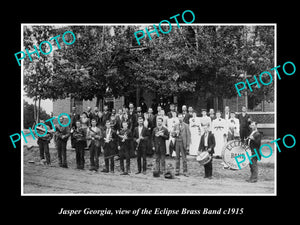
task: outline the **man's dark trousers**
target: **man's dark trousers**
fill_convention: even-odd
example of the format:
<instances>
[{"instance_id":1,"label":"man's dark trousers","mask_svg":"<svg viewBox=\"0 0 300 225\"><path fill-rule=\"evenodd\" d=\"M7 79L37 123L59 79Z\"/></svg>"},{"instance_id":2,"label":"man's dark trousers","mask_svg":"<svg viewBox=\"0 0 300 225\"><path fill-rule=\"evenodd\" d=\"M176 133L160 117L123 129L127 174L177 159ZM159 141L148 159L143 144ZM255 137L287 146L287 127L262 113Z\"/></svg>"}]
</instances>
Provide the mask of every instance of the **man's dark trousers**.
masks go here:
<instances>
[{"instance_id":1,"label":"man's dark trousers","mask_svg":"<svg viewBox=\"0 0 300 225\"><path fill-rule=\"evenodd\" d=\"M122 172L129 172L130 170L130 142L122 144L121 143L120 150L120 167ZM124 167L124 159L126 159L126 170Z\"/></svg>"},{"instance_id":2,"label":"man's dark trousers","mask_svg":"<svg viewBox=\"0 0 300 225\"><path fill-rule=\"evenodd\" d=\"M83 169L84 167L85 162L84 157L84 148L86 144L86 141L77 141L75 144L76 158L76 162L78 170L79 169Z\"/></svg>"},{"instance_id":3,"label":"man's dark trousers","mask_svg":"<svg viewBox=\"0 0 300 225\"><path fill-rule=\"evenodd\" d=\"M38 140L38 142L40 153L40 158L43 159L44 159L44 156L46 156L46 163L49 164L50 164L50 159L49 146L49 142L45 140Z\"/></svg>"},{"instance_id":4,"label":"man's dark trousers","mask_svg":"<svg viewBox=\"0 0 300 225\"><path fill-rule=\"evenodd\" d=\"M138 172L141 172L143 168L143 172L147 171L146 170L147 164L146 158L147 144L147 140L142 141L142 139L140 143L140 144L137 150L137 160L138 168Z\"/></svg>"},{"instance_id":5,"label":"man's dark trousers","mask_svg":"<svg viewBox=\"0 0 300 225\"><path fill-rule=\"evenodd\" d=\"M114 158L115 152L116 152L114 147L112 143L104 143L104 157L105 167L108 172L109 170L109 166L112 173L114 170Z\"/></svg>"},{"instance_id":6,"label":"man's dark trousers","mask_svg":"<svg viewBox=\"0 0 300 225\"><path fill-rule=\"evenodd\" d=\"M67 141L59 140L57 140L57 146L58 156L59 162L59 166L63 167L67 167L67 162L66 149Z\"/></svg>"}]
</instances>

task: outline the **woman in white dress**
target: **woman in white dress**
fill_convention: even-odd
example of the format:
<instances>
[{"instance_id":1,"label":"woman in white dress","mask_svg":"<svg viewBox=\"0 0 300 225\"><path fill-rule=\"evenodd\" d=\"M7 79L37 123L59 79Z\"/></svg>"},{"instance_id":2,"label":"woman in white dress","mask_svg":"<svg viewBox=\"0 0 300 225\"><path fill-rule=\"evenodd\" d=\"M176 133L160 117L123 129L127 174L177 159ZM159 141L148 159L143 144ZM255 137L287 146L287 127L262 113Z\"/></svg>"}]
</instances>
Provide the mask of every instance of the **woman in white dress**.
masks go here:
<instances>
[{"instance_id":1,"label":"woman in white dress","mask_svg":"<svg viewBox=\"0 0 300 225\"><path fill-rule=\"evenodd\" d=\"M228 123L225 119L221 118L221 113L222 112L218 111L216 113L216 118L212 123L212 131L215 137L216 144L214 150L216 158L221 158L221 155L223 147L226 143L227 141L228 127Z\"/></svg>"},{"instance_id":2,"label":"woman in white dress","mask_svg":"<svg viewBox=\"0 0 300 225\"><path fill-rule=\"evenodd\" d=\"M193 112L193 118L192 116L189 120L189 124L191 135L191 142L189 152L189 154L195 156L197 155L200 142L201 133L200 132L200 119L201 118L197 117L196 112Z\"/></svg>"},{"instance_id":3,"label":"woman in white dress","mask_svg":"<svg viewBox=\"0 0 300 225\"><path fill-rule=\"evenodd\" d=\"M230 115L230 117L227 122L228 122L228 141L232 140L240 138L239 137L239 120L235 117L235 113L233 112L231 112Z\"/></svg>"}]
</instances>

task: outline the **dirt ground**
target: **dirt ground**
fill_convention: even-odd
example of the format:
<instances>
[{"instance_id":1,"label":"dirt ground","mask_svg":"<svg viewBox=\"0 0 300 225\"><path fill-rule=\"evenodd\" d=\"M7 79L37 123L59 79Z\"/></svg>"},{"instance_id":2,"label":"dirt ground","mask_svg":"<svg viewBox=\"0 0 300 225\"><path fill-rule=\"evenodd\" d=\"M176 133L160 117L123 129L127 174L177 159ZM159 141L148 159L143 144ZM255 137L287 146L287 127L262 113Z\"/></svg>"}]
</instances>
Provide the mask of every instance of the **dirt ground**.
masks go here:
<instances>
[{"instance_id":1,"label":"dirt ground","mask_svg":"<svg viewBox=\"0 0 300 225\"><path fill-rule=\"evenodd\" d=\"M193 156L188 156L188 177L179 176L174 179L166 179L162 177L156 178L152 176L152 167L154 164L154 158L147 157L148 170L146 175L142 174L136 175L137 167L136 158L131 158L131 174L128 176L120 176L119 160L115 161L115 174L109 173L93 172L89 171L89 152L86 150L85 159L85 170L77 170L75 160L75 151L68 148L67 155L69 169L58 167L56 148L50 148L52 166L47 166L40 163L38 147L35 146L30 149L24 148L23 181L23 194L88 194L92 195L105 194L116 194L120 195L129 194L133 195L146 194L169 194L173 195L180 194L195 194L199 195L206 194L230 195L241 194L250 195L255 194L270 195L274 194L274 162L259 162L259 181L256 183L249 183L245 181L250 175L249 167L238 170L223 169L221 164L222 159L213 159L213 179L209 180L204 178L204 167L200 166ZM100 157L100 170L105 166L102 154ZM175 159L167 158L166 163L172 163L175 167Z\"/></svg>"}]
</instances>

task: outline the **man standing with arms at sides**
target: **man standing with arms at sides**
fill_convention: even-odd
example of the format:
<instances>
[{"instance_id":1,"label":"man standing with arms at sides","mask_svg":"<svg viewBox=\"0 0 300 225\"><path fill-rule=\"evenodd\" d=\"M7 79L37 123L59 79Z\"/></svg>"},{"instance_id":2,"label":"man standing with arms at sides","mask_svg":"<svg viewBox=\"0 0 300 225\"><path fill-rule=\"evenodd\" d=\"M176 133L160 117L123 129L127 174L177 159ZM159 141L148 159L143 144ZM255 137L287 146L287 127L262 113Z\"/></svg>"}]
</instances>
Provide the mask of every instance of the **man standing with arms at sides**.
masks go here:
<instances>
[{"instance_id":1,"label":"man standing with arms at sides","mask_svg":"<svg viewBox=\"0 0 300 225\"><path fill-rule=\"evenodd\" d=\"M55 128L56 131L55 136L56 145L58 153L59 166L64 168L68 168L67 163L66 147L68 139L70 135L70 129L68 125L68 127L64 127L59 124L64 124L64 116L60 117L60 123L57 124Z\"/></svg>"},{"instance_id":2,"label":"man standing with arms at sides","mask_svg":"<svg viewBox=\"0 0 300 225\"><path fill-rule=\"evenodd\" d=\"M182 157L183 163L183 175L187 177L187 163L186 154L189 149L189 148L191 141L191 134L189 128L187 124L183 122L183 114L179 113L181 114L178 114L179 123L175 125L174 129L175 137L175 141L176 161L176 171L175 175L178 176L180 171L180 156Z\"/></svg>"},{"instance_id":3,"label":"man standing with arms at sides","mask_svg":"<svg viewBox=\"0 0 300 225\"><path fill-rule=\"evenodd\" d=\"M157 127L155 127L152 134L153 146L155 152L156 164L156 172L165 173L165 165L166 147L166 141L169 137L169 133L167 129L168 128L163 127L162 122L163 124L163 120L160 116L157 120Z\"/></svg>"},{"instance_id":4,"label":"man standing with arms at sides","mask_svg":"<svg viewBox=\"0 0 300 225\"><path fill-rule=\"evenodd\" d=\"M141 173L143 168L143 174L146 174L147 163L146 158L146 151L147 147L148 139L150 135L148 129L144 127L144 122L142 117L140 117L138 118L138 122L139 126L134 129L134 133L133 137L135 142L136 142L137 157L138 171L136 174L137 174ZM142 160L143 158L143 162L142 164Z\"/></svg>"},{"instance_id":5,"label":"man standing with arms at sides","mask_svg":"<svg viewBox=\"0 0 300 225\"><path fill-rule=\"evenodd\" d=\"M244 143L246 138L248 137L250 128L249 127L249 122L251 121L250 117L247 113L247 110L245 106L243 106L242 109L242 113L238 115L239 122L240 126L240 137L242 142Z\"/></svg>"},{"instance_id":6,"label":"man standing with arms at sides","mask_svg":"<svg viewBox=\"0 0 300 225\"><path fill-rule=\"evenodd\" d=\"M208 151L211 156L211 160L206 164L204 166L205 171L205 175L204 178L212 179L212 163L215 144L215 139L213 134L210 130L209 132L209 126L207 125L203 125L204 133L201 137L199 148L198 150L199 152Z\"/></svg>"},{"instance_id":7,"label":"man standing with arms at sides","mask_svg":"<svg viewBox=\"0 0 300 225\"><path fill-rule=\"evenodd\" d=\"M91 123L92 125L91 127L87 128L87 134L86 138L88 142L88 144L90 155L90 171L94 171L96 172L99 168L99 163L100 145L100 140L102 137L101 129L96 126L97 123L95 119L92 119Z\"/></svg>"},{"instance_id":8,"label":"man standing with arms at sides","mask_svg":"<svg viewBox=\"0 0 300 225\"><path fill-rule=\"evenodd\" d=\"M253 121L252 121L250 125L252 131L248 138L247 137L248 144L251 150L252 155L256 155L255 150L260 158L261 158L260 152L259 150L261 146L261 135L259 131L257 129L257 123ZM252 157L251 160L250 165L249 163L251 175L249 179L245 180L248 182L252 183L257 182L258 178L258 167L257 162L258 158L256 157Z\"/></svg>"}]
</instances>

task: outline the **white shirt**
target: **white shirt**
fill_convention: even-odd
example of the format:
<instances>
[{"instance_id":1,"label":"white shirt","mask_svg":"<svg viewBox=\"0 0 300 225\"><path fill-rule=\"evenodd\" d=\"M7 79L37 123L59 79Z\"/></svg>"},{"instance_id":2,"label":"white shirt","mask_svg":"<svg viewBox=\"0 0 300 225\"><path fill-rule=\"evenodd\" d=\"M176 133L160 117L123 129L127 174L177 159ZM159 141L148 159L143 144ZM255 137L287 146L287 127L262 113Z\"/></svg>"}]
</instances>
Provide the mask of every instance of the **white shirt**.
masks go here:
<instances>
[{"instance_id":1,"label":"white shirt","mask_svg":"<svg viewBox=\"0 0 300 225\"><path fill-rule=\"evenodd\" d=\"M141 133L143 128L143 126L138 126L139 137L141 137Z\"/></svg>"},{"instance_id":2,"label":"white shirt","mask_svg":"<svg viewBox=\"0 0 300 225\"><path fill-rule=\"evenodd\" d=\"M224 119L227 120L230 118L230 114L229 113L225 113Z\"/></svg>"},{"instance_id":3,"label":"white shirt","mask_svg":"<svg viewBox=\"0 0 300 225\"><path fill-rule=\"evenodd\" d=\"M208 132L204 133L204 146L207 147L208 145Z\"/></svg>"},{"instance_id":4,"label":"white shirt","mask_svg":"<svg viewBox=\"0 0 300 225\"><path fill-rule=\"evenodd\" d=\"M109 139L111 130L110 127L106 132L106 139Z\"/></svg>"}]
</instances>

